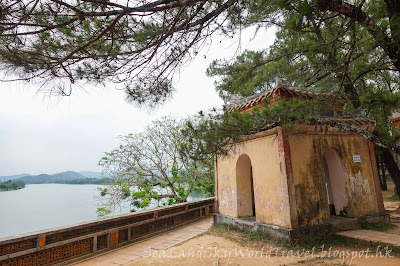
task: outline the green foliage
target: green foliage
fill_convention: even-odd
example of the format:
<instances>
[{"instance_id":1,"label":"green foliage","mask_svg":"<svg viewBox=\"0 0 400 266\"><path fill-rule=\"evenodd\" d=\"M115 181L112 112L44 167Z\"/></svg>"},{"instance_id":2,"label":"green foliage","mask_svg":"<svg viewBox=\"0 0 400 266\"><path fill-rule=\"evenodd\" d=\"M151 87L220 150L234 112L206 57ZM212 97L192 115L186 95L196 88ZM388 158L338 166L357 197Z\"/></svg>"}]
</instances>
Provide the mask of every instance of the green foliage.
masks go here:
<instances>
[{"instance_id":1,"label":"green foliage","mask_svg":"<svg viewBox=\"0 0 400 266\"><path fill-rule=\"evenodd\" d=\"M393 182L388 180L387 181L387 190L382 190L382 193L383 201L388 201L392 202L400 200L398 199L400 198L396 195L395 194L395 186Z\"/></svg>"},{"instance_id":2,"label":"green foliage","mask_svg":"<svg viewBox=\"0 0 400 266\"><path fill-rule=\"evenodd\" d=\"M329 12L320 12L316 1L295 1L274 0L270 1L251 1L247 7L246 17L242 21L246 27L256 25L260 27L275 25L277 30L275 43L268 49L259 51L245 51L232 62L221 60L214 61L207 70L207 74L212 77L217 77L216 88L220 95L226 102L230 102L230 96L246 97L268 89L274 86L276 76L282 76L285 85L299 87L306 87L310 90L333 92L345 92L349 98L351 104L358 108L364 94L373 93L391 93L396 92L400 81L398 71L393 66L392 62L388 56L376 47L375 36L371 35L368 30L348 18L338 15L334 16ZM366 1L363 6L364 10L380 23L384 24L389 22L386 18L385 7L380 1ZM345 110L352 110L351 105ZM366 110L368 106L363 105Z\"/></svg>"},{"instance_id":3,"label":"green foliage","mask_svg":"<svg viewBox=\"0 0 400 266\"><path fill-rule=\"evenodd\" d=\"M107 195L107 188L98 188L100 196L103 197Z\"/></svg>"},{"instance_id":4,"label":"green foliage","mask_svg":"<svg viewBox=\"0 0 400 266\"><path fill-rule=\"evenodd\" d=\"M16 190L20 189L25 188L25 183L23 181L19 180L11 180L4 182L0 183L0 191L7 191Z\"/></svg>"},{"instance_id":5,"label":"green foliage","mask_svg":"<svg viewBox=\"0 0 400 266\"><path fill-rule=\"evenodd\" d=\"M390 223L391 222L380 222L376 223L366 222L366 221L361 223L361 227L364 229L378 231L386 231L394 227L395 227L395 225Z\"/></svg>"},{"instance_id":6,"label":"green foliage","mask_svg":"<svg viewBox=\"0 0 400 266\"><path fill-rule=\"evenodd\" d=\"M111 215L111 211L103 207L99 207L98 209L97 207L96 213L98 217L104 217L109 215L110 213Z\"/></svg>"},{"instance_id":7,"label":"green foliage","mask_svg":"<svg viewBox=\"0 0 400 266\"><path fill-rule=\"evenodd\" d=\"M257 30L273 26L277 27L276 40L272 47L259 51L246 51L233 62L218 59L209 68L208 75L221 77L216 84L220 95L228 102L230 95L247 96L262 91L273 86L275 77L279 74L284 78L287 85L306 87L313 86L321 90L346 92L355 108L359 107L359 96L378 87L387 91L396 91L399 83L400 57L396 52L400 38L400 10L394 1L370 1L356 0L324 6L331 1L304 0L193 1L155 1L116 3L108 1L87 1L73 0L68 2L43 0L39 4L35 1L19 1L11 5L1 4L1 23L0 59L10 74L28 80L44 80L45 84L57 78L56 86L65 96L70 94L70 86L60 86L59 79L68 81L65 85L73 84L81 80L103 84L108 81L123 84L129 100L140 104L147 103L151 106L166 99L173 92L172 79L174 71L197 55L211 33L219 33L230 37L247 27L255 26Z\"/></svg>"},{"instance_id":8,"label":"green foliage","mask_svg":"<svg viewBox=\"0 0 400 266\"><path fill-rule=\"evenodd\" d=\"M231 22L242 27L253 26L260 28L274 25L276 29L275 43L267 49L258 51L245 51L232 61L216 60L208 67L207 74L216 78L216 89L227 104L234 104L237 97L247 97L274 87L276 76L282 77L284 85L303 88L318 92L328 92L338 95L345 93L348 99L345 109L345 116L368 116L376 119L376 124L374 134L383 139L395 142L400 136L400 131L389 126L388 119L393 113L399 111L399 88L400 80L398 60L382 49L388 45L399 46L393 34L400 33L397 21L400 11L389 7L389 1L358 1L348 2L348 7L352 4L356 7L362 3L361 11L371 20L367 23L350 17L339 11L321 12L320 1L257 0L251 1L245 8L244 19ZM245 131L250 132L248 124L243 121L244 130L233 133L217 131L232 141L238 140L233 135L243 136ZM294 121L302 117L294 112L287 112ZM273 120L268 118L264 121L273 124ZM217 120L230 121L220 116ZM383 34L378 35L380 25ZM323 110L319 107L314 106L315 110ZM233 124L226 127L233 129ZM268 117L274 117L272 112ZM222 141L221 145L227 143Z\"/></svg>"},{"instance_id":9,"label":"green foliage","mask_svg":"<svg viewBox=\"0 0 400 266\"><path fill-rule=\"evenodd\" d=\"M78 179L63 181L56 182L56 183L67 184L94 184L105 185L111 182L111 180L107 178L98 179L96 178L81 178L83 179Z\"/></svg>"},{"instance_id":10,"label":"green foliage","mask_svg":"<svg viewBox=\"0 0 400 266\"><path fill-rule=\"evenodd\" d=\"M130 204L132 211L153 206L168 205L186 202L191 192L201 192L208 196L213 195L214 189L213 157L209 155L193 158L187 155L183 149L188 142L188 138L181 130L184 122L166 117L152 123L143 132L120 137L121 143L119 147L108 153L99 161L99 165L103 167L103 171L106 175L111 177L112 181L105 189L100 189L100 194L106 201L101 208L112 211L122 204L126 203Z\"/></svg>"},{"instance_id":11,"label":"green foliage","mask_svg":"<svg viewBox=\"0 0 400 266\"><path fill-rule=\"evenodd\" d=\"M43 174L35 176L28 176L20 178L18 179L28 184L99 184L103 185L108 184L111 180L107 178L100 178L102 179L94 178L87 178L77 173L72 172L70 172L74 174L68 175L63 175L63 173L52 175Z\"/></svg>"},{"instance_id":12,"label":"green foliage","mask_svg":"<svg viewBox=\"0 0 400 266\"><path fill-rule=\"evenodd\" d=\"M387 140L393 141L397 140L393 134L390 125L388 124L388 120L395 110L397 110L400 105L400 92L391 92L385 89L379 88L374 89L376 90L371 90L362 95L361 100L363 104L367 109L368 113L372 114L376 121L375 134Z\"/></svg>"},{"instance_id":13,"label":"green foliage","mask_svg":"<svg viewBox=\"0 0 400 266\"><path fill-rule=\"evenodd\" d=\"M192 2L168 1L130 1L126 2L110 1L56 1L44 0L39 2L23 0L12 4L0 3L1 17L0 32L2 36L0 43L0 58L3 68L9 71L5 77L11 79L16 77L27 81L34 80L42 82L52 90L57 90L62 95L70 95L73 84L87 82L98 84L113 82L122 85L128 100L138 104L147 104L151 106L164 101L171 95L173 89L171 80L174 74L174 70L192 58L193 54L197 54L200 47L208 36L207 31L214 32L220 26L207 22L215 20L218 15L229 16L229 12L223 12L227 7L221 10L221 2L217 1Z\"/></svg>"},{"instance_id":14,"label":"green foliage","mask_svg":"<svg viewBox=\"0 0 400 266\"><path fill-rule=\"evenodd\" d=\"M310 117L322 117L325 110L333 109L335 101L332 97L321 95L315 95L313 99L308 100L296 98L289 101L283 100L277 100L272 106L267 103L259 109L255 108L249 113L240 114L238 111L228 112L214 110L206 114L199 114L197 120L186 124L184 130L184 134L188 136L188 143L185 143L182 149L193 158L207 154L218 154L223 155L238 142L242 140L243 137L280 126L282 126L294 133L295 128L293 127L295 123L308 123Z\"/></svg>"},{"instance_id":15,"label":"green foliage","mask_svg":"<svg viewBox=\"0 0 400 266\"><path fill-rule=\"evenodd\" d=\"M245 97L267 89L271 87L270 81L277 77L267 69L258 66L263 65L263 52L245 51L243 54L237 57L235 62L231 64L224 60L218 60L213 62L207 70L207 75L211 77L214 76L220 76L222 80L216 84L217 91L219 91L221 98L225 99L231 95L236 95ZM273 63L278 66L281 62L277 62Z\"/></svg>"}]
</instances>

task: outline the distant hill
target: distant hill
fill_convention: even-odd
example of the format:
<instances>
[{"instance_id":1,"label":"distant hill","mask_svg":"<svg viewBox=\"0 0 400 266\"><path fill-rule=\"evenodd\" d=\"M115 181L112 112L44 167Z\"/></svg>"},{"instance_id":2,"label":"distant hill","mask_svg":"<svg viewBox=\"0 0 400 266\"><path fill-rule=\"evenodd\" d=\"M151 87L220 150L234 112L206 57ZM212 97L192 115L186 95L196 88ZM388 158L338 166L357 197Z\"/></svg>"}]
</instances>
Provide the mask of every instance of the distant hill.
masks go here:
<instances>
[{"instance_id":1,"label":"distant hill","mask_svg":"<svg viewBox=\"0 0 400 266\"><path fill-rule=\"evenodd\" d=\"M81 174L73 171L66 171L68 172L64 172L51 175L46 174L27 176L21 177L17 179L22 181L26 183L27 184L33 184L54 183L62 183L66 181L70 181L78 179L83 179L86 177Z\"/></svg>"},{"instance_id":2,"label":"distant hill","mask_svg":"<svg viewBox=\"0 0 400 266\"><path fill-rule=\"evenodd\" d=\"M0 181L6 180L5 181L18 179L19 178L27 176L30 176L30 174L22 173L24 174L20 174L8 176L1 176L0 179L1 179Z\"/></svg>"},{"instance_id":3,"label":"distant hill","mask_svg":"<svg viewBox=\"0 0 400 266\"><path fill-rule=\"evenodd\" d=\"M78 173L80 174L87 178L96 178L98 179L102 178L102 173L100 172L86 171L82 171Z\"/></svg>"}]
</instances>

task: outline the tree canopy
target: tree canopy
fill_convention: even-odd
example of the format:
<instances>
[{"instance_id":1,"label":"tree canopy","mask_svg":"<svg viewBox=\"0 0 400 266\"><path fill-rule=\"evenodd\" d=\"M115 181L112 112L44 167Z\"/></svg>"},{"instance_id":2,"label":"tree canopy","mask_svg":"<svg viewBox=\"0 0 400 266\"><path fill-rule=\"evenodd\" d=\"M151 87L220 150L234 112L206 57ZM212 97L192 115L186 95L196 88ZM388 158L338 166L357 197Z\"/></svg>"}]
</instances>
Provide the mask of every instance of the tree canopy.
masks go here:
<instances>
[{"instance_id":1,"label":"tree canopy","mask_svg":"<svg viewBox=\"0 0 400 266\"><path fill-rule=\"evenodd\" d=\"M400 105L400 96L398 88L400 81L399 70L393 60L393 55L386 53L385 46L390 46L397 42L395 36L397 28L393 12L393 3L389 1L353 1L353 5L341 5L342 1L330 1L329 12L321 8L322 1L275 1L279 5L283 3L281 11L265 12L265 8L258 2L248 8L255 11L249 13L246 21L250 25L277 25L276 41L269 49L258 51L246 51L233 61L221 60L214 61L207 71L207 75L219 78L216 84L216 89L228 104L232 96L245 97L269 89L274 86L276 76L282 76L286 85L308 88L310 90L326 91L340 94L345 93L350 101L346 106L347 115L351 115L355 109L363 109L362 115L376 118L377 123L375 134L387 140L394 141L393 136L389 132L388 117L398 110ZM345 13L345 9L351 9L355 12L363 12L363 19L371 19L368 23L353 14ZM378 36L371 30L370 26L385 33ZM275 17L271 14L280 14Z\"/></svg>"},{"instance_id":2,"label":"tree canopy","mask_svg":"<svg viewBox=\"0 0 400 266\"><path fill-rule=\"evenodd\" d=\"M346 109L349 115L355 109L375 118L377 122L375 133L380 139L394 141L387 119L394 111L398 111L400 97L398 91L400 72L400 2L396 0L182 0L130 0L125 2L114 0L12 0L0 2L0 60L2 69L6 71L5 79L31 80L40 81L66 96L72 93L72 84L84 82L104 83L108 82L121 83L126 92L127 99L136 103L152 106L167 99L173 90L172 81L173 76L180 66L194 58L212 35L221 34L231 36L247 27L277 27L276 41L273 46L261 51L246 51L233 61L215 61L208 70L208 75L218 77L217 90L227 103L232 96L248 96L271 87L277 74L284 78L285 84L338 93L345 92L349 99ZM384 145L394 151L399 147ZM400 192L400 171L398 170ZM391 158L389 153L384 158Z\"/></svg>"},{"instance_id":3,"label":"tree canopy","mask_svg":"<svg viewBox=\"0 0 400 266\"><path fill-rule=\"evenodd\" d=\"M0 182L0 191L5 191L16 190L20 189L25 188L25 183L23 181L19 180L9 180L5 182Z\"/></svg>"},{"instance_id":4,"label":"tree canopy","mask_svg":"<svg viewBox=\"0 0 400 266\"><path fill-rule=\"evenodd\" d=\"M331 86L329 80L348 91L352 83L362 87L386 83L391 90L397 85L400 68L400 4L394 0L377 1L367 0L219 0L213 1L197 0L121 1L75 0L68 1L56 0L3 1L0 5L0 58L3 68L25 80L42 80L51 84L65 95L72 93L69 85L82 81L101 83L109 81L123 84L129 99L138 103L155 104L167 98L173 89L171 79L174 73L181 65L194 57L209 36L217 32L230 35L248 26L267 27L274 25L281 29L277 35L277 42L269 51L247 52L240 57L236 65L230 65L229 71L234 72L228 83L220 83L218 87L223 97L228 85L233 85L228 89L235 93L236 85L245 82L246 88L241 93L249 93L266 88L277 71L285 75L296 86ZM210 75L225 74L223 62L210 70ZM352 95L353 105L357 105L356 95ZM58 79L68 81L62 87ZM257 68L269 62L268 68Z\"/></svg>"},{"instance_id":5,"label":"tree canopy","mask_svg":"<svg viewBox=\"0 0 400 266\"><path fill-rule=\"evenodd\" d=\"M81 81L87 81L97 83L111 82L124 84L128 99L140 104L146 103L151 106L166 99L173 89L171 79L177 67L191 59L197 52L206 37L215 32L228 16L228 9L237 1L172 0L146 1L124 1L74 0L70 1L52 0L21 0L0 2L0 59L3 69L8 70L7 74L18 75L17 79L28 80L37 80L53 84L64 96L71 93L71 85ZM65 86L59 85L61 81L66 81Z\"/></svg>"},{"instance_id":6,"label":"tree canopy","mask_svg":"<svg viewBox=\"0 0 400 266\"><path fill-rule=\"evenodd\" d=\"M186 202L191 193L198 192L206 196L211 196L214 192L214 182L213 159L212 155L198 157L194 160L183 153L181 147L183 143L187 143L187 138L181 131L184 122L171 118L165 117L159 120L153 121L143 132L120 137L121 145L112 151L106 153L99 163L103 168L103 173L112 181L105 188L100 190L100 194L107 199L103 206L98 212L102 217L125 203L130 203L132 211L151 206L168 205L176 203Z\"/></svg>"}]
</instances>

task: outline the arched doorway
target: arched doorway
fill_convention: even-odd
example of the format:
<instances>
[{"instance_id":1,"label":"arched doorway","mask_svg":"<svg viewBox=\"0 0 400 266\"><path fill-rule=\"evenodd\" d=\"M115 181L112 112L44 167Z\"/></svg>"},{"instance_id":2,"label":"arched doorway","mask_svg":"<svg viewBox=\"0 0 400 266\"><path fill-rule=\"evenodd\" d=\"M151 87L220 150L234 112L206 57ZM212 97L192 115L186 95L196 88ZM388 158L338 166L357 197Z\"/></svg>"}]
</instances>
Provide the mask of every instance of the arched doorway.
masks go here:
<instances>
[{"instance_id":1,"label":"arched doorway","mask_svg":"<svg viewBox=\"0 0 400 266\"><path fill-rule=\"evenodd\" d=\"M346 180L348 176L347 171L342 160L336 150L332 148L328 148L324 154L324 166L326 183L328 195L329 204L331 215L338 215L347 216L348 197L346 193Z\"/></svg>"},{"instance_id":2,"label":"arched doorway","mask_svg":"<svg viewBox=\"0 0 400 266\"><path fill-rule=\"evenodd\" d=\"M238 159L236 165L236 185L237 191L237 213L238 217L251 217L256 215L255 209L254 185L253 181L251 161L248 155L242 154Z\"/></svg>"}]
</instances>

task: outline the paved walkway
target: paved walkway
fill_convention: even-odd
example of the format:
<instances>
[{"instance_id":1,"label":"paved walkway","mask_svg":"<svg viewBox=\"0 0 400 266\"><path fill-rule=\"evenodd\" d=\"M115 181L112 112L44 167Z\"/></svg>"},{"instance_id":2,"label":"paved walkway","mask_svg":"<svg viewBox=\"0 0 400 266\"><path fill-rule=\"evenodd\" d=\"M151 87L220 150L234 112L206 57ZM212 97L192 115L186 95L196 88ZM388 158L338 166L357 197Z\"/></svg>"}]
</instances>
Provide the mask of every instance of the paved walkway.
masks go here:
<instances>
[{"instance_id":1,"label":"paved walkway","mask_svg":"<svg viewBox=\"0 0 400 266\"><path fill-rule=\"evenodd\" d=\"M92 265L99 266L108 266L124 265L140 258L147 254L150 247L152 250L163 250L194 237L206 231L211 227L213 222L212 217L200 221L183 227L152 238L128 245L99 255L73 264L73 265L86 266Z\"/></svg>"},{"instance_id":2,"label":"paved walkway","mask_svg":"<svg viewBox=\"0 0 400 266\"><path fill-rule=\"evenodd\" d=\"M376 231L370 230L348 230L350 231L345 231L338 233L340 235L357 239L365 240L373 242L377 242L381 243L390 244L394 246L400 247L400 235L393 234Z\"/></svg>"},{"instance_id":3,"label":"paved walkway","mask_svg":"<svg viewBox=\"0 0 400 266\"><path fill-rule=\"evenodd\" d=\"M384 201L384 206L386 211L390 211L390 212L395 210L399 207L400 203L399 201L395 201L391 202L387 201Z\"/></svg>"}]
</instances>

